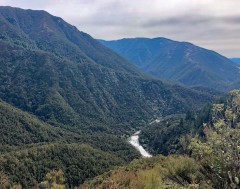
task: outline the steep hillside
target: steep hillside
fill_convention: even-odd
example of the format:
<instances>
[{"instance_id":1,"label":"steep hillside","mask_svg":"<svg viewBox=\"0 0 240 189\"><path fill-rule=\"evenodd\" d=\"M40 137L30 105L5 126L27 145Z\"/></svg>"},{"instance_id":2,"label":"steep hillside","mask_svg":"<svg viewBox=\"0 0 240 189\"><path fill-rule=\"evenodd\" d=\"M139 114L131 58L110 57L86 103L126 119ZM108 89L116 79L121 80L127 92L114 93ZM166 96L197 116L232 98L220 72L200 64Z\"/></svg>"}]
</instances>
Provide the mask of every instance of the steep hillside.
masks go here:
<instances>
[{"instance_id":1,"label":"steep hillside","mask_svg":"<svg viewBox=\"0 0 240 189\"><path fill-rule=\"evenodd\" d=\"M106 67L115 69L136 75L141 75L141 72L129 63L127 61L99 43L86 33L80 31L75 27L67 23L59 17L55 17L44 11L29 10L25 10L17 8L7 7L0 7L0 22L2 30L0 36L0 38L13 42L15 44L34 49L40 49L48 52L63 59L65 58L78 63L88 62L86 63L96 63Z\"/></svg>"},{"instance_id":2,"label":"steep hillside","mask_svg":"<svg viewBox=\"0 0 240 189\"><path fill-rule=\"evenodd\" d=\"M124 39L113 41L108 41L100 40L100 42L126 58L144 71L157 77L166 80L180 83L191 86L202 86L222 90L228 90L228 85L240 79L239 68L231 61L227 58L213 51L198 47L192 44L185 42L178 42L163 38L156 38L152 39L142 38L134 38L132 39Z\"/></svg>"},{"instance_id":3,"label":"steep hillside","mask_svg":"<svg viewBox=\"0 0 240 189\"><path fill-rule=\"evenodd\" d=\"M0 169L8 175L12 185L17 184L21 184L22 187L27 189L35 186L39 183L45 179L45 175L49 172L56 169L61 169L64 173L66 180L66 186L73 188L73 187L78 186L84 181L88 179L92 178L108 170L114 166L122 164L123 162L120 158L99 150L94 149L87 145L81 144L77 144L53 143L46 145L41 145L23 150L21 150L5 154L0 156Z\"/></svg>"},{"instance_id":4,"label":"steep hillside","mask_svg":"<svg viewBox=\"0 0 240 189\"><path fill-rule=\"evenodd\" d=\"M66 176L68 186L77 186L84 181L108 170L115 165L121 165L132 160L133 159L139 157L139 154L125 141L112 135L92 131L91 133L87 132L81 132L77 130L75 132L71 132L65 129L55 127L40 120L34 116L20 110L0 100L0 131L1 135L0 142L0 181L3 173L8 176L9 184L12 185L20 184L25 188L30 188L39 182L43 181L45 173L55 169L61 169Z\"/></svg>"},{"instance_id":5,"label":"steep hillside","mask_svg":"<svg viewBox=\"0 0 240 189\"><path fill-rule=\"evenodd\" d=\"M44 144L61 142L68 143L85 143L89 144L95 148L114 154L120 158L124 161L129 161L139 156L137 152L125 141L111 134L107 134L103 132L92 130L90 133L90 129L86 131L79 130L70 131L66 129L53 126L47 123L40 120L35 116L31 115L16 108L0 100L0 120L1 126L0 131L1 135L0 144L0 152L5 153L16 150L20 149L24 149L32 146Z\"/></svg>"},{"instance_id":6,"label":"steep hillside","mask_svg":"<svg viewBox=\"0 0 240 189\"><path fill-rule=\"evenodd\" d=\"M64 131L53 127L41 121L35 117L22 111L15 108L0 100L0 121L1 125L0 130L1 135L0 142L0 151L4 149L6 150L9 148L16 146L21 146L34 143L47 142L52 142L57 140L61 140L64 133Z\"/></svg>"},{"instance_id":7,"label":"steep hillside","mask_svg":"<svg viewBox=\"0 0 240 189\"><path fill-rule=\"evenodd\" d=\"M166 155L178 153L183 153L186 149L187 140L189 140L193 136L198 135L203 136L204 131L204 124L208 124L209 127L213 127L215 122L220 122L227 125L227 127L231 127L236 128L236 132L238 132L238 125L240 121L239 116L239 111L238 107L240 104L239 98L240 94L239 90L233 90L225 97L219 100L219 104L208 105L200 111L195 114L192 112L188 112L185 116L181 115L169 116L162 119L157 122L153 122L142 129L140 137L140 143L152 154L162 154ZM217 116L218 120L213 121ZM220 109L216 109L217 106ZM218 110L220 112L214 112Z\"/></svg>"},{"instance_id":8,"label":"steep hillside","mask_svg":"<svg viewBox=\"0 0 240 189\"><path fill-rule=\"evenodd\" d=\"M156 115L161 116L176 113L184 112L188 109L199 108L204 104L213 100L215 96L206 92L188 89L183 87L167 85L158 80L151 79L146 76L124 59L99 43L88 35L79 31L74 27L68 24L61 19L53 16L43 11L24 10L10 7L0 7L1 38L0 43L0 97L5 101L25 111L31 112L39 118L53 125L70 128L81 128L81 130L100 130L111 133L113 128L115 133L125 131L130 125L134 127L143 122Z\"/></svg>"},{"instance_id":9,"label":"steep hillside","mask_svg":"<svg viewBox=\"0 0 240 189\"><path fill-rule=\"evenodd\" d=\"M158 120L158 122L153 122L142 129L140 137L140 143L143 144L146 149L152 154L161 154L165 155L174 154L181 154L185 152L187 140L188 140L193 136L197 134L202 134L203 124L210 121L210 113L212 106L208 105L201 110L196 113L189 112L185 115L179 115L169 116L162 119Z\"/></svg>"}]
</instances>

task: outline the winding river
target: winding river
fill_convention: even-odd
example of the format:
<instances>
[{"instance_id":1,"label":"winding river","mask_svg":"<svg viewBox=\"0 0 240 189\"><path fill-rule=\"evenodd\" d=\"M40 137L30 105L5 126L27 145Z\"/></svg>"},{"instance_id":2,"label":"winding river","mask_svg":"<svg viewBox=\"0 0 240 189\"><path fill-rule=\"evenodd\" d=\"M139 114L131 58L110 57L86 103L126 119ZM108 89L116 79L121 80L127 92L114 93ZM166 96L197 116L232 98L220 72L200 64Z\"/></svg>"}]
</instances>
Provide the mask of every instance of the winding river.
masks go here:
<instances>
[{"instance_id":1,"label":"winding river","mask_svg":"<svg viewBox=\"0 0 240 189\"><path fill-rule=\"evenodd\" d=\"M147 152L139 143L139 135L141 131L138 131L132 135L129 140L129 143L139 151L142 156L142 157L149 158L147 157L152 157L152 155Z\"/></svg>"}]
</instances>

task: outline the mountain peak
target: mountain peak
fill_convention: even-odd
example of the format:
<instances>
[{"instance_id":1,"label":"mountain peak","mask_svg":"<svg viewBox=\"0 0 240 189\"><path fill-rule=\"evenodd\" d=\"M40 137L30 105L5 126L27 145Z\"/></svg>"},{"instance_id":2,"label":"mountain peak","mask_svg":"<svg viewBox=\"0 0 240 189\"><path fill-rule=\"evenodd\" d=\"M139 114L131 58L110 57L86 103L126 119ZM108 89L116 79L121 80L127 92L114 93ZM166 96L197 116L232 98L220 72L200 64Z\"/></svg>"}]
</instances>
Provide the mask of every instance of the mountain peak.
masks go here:
<instances>
[{"instance_id":1,"label":"mountain peak","mask_svg":"<svg viewBox=\"0 0 240 189\"><path fill-rule=\"evenodd\" d=\"M116 41L100 41L100 42L126 58L138 67L147 73L164 80L179 83L190 86L200 86L213 88L221 90L228 90L229 85L230 85L237 80L240 80L239 71L238 67L231 61L227 58L213 51L199 47L189 42L180 42L160 37L151 39L145 38L138 38Z\"/></svg>"}]
</instances>

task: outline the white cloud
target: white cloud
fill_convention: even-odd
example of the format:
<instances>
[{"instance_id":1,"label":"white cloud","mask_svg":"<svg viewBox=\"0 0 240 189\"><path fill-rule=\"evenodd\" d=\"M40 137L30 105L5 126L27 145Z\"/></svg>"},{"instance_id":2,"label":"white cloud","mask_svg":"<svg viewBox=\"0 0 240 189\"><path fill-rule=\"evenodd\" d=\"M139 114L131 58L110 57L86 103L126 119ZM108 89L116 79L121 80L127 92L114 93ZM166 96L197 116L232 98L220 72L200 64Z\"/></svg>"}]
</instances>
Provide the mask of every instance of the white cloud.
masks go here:
<instances>
[{"instance_id":1,"label":"white cloud","mask_svg":"<svg viewBox=\"0 0 240 189\"><path fill-rule=\"evenodd\" d=\"M150 0L149 1L143 0L31 0L0 0L0 5L9 5L23 8L42 9L61 17L71 24L77 26L80 30L88 33L96 38L109 39L114 39L126 37L165 37L182 41L189 41L198 45L215 50L229 57L240 56L240 13L239 9L240 5L240 0Z\"/></svg>"}]
</instances>

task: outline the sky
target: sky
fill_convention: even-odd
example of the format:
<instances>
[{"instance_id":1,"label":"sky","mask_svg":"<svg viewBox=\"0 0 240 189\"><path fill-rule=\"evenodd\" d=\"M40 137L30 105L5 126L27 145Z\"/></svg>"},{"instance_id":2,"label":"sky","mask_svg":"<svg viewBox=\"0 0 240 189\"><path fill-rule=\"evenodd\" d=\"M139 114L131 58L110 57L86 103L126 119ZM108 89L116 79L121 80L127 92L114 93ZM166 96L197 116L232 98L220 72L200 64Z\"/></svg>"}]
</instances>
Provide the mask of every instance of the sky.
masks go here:
<instances>
[{"instance_id":1,"label":"sky","mask_svg":"<svg viewBox=\"0 0 240 189\"><path fill-rule=\"evenodd\" d=\"M187 41L199 46L213 50L228 57L240 57L240 0L0 0L0 5L18 7L26 9L45 10L54 15L61 17L66 21L75 26L81 31L83 31L98 39L112 40L124 38L141 37L153 38L156 37L164 37L179 41Z\"/></svg>"}]
</instances>

